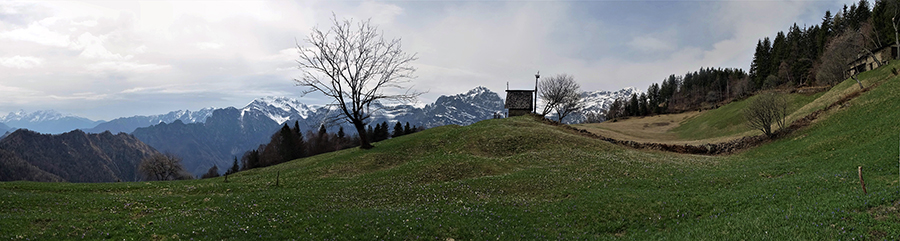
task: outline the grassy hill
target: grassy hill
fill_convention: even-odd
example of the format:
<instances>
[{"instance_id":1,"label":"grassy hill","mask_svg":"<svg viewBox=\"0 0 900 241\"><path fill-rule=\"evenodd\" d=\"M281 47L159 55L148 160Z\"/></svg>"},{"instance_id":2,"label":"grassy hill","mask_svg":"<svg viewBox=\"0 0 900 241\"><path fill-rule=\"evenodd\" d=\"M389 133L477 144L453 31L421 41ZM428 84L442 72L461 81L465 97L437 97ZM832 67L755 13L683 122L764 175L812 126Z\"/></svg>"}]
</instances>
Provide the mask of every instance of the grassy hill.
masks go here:
<instances>
[{"instance_id":1,"label":"grassy hill","mask_svg":"<svg viewBox=\"0 0 900 241\"><path fill-rule=\"evenodd\" d=\"M61 238L118 239L300 239L408 239L503 240L581 238L588 239L863 239L900 239L900 191L898 165L900 125L900 80L879 69L862 75L868 82L882 84L824 116L807 128L760 147L732 156L703 156L636 150L588 138L528 117L488 120L464 127L444 126L378 143L373 151L345 150L244 172L224 178L191 181L88 184L14 182L0 183L0 239L57 239ZM857 175L858 167L862 165L869 194L863 195ZM831 91L808 103L837 94Z\"/></svg>"},{"instance_id":2,"label":"grassy hill","mask_svg":"<svg viewBox=\"0 0 900 241\"><path fill-rule=\"evenodd\" d=\"M600 123L576 124L577 128L584 129L593 133L620 140L674 144L701 144L726 142L748 136L761 135L760 131L749 128L745 124L742 110L757 97L753 96L747 99L733 102L716 109L705 111L696 111L677 114L651 116L647 117L634 117L619 121L611 121ZM803 118L813 112L824 108L845 96L859 90L858 86L855 81L846 81L832 87L828 92L816 93L796 93L786 94L789 103L787 123ZM860 78L865 86L881 83L893 77L890 68L900 68L900 63L896 62L885 67L860 74Z\"/></svg>"}]
</instances>

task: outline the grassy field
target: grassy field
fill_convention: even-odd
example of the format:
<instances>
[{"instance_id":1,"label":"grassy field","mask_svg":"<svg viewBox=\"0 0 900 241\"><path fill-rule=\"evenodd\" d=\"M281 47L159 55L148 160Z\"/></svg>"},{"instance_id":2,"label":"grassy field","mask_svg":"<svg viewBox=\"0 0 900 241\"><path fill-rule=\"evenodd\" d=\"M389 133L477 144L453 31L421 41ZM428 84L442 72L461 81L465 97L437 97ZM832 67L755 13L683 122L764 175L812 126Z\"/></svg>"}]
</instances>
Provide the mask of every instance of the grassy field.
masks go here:
<instances>
[{"instance_id":1,"label":"grassy field","mask_svg":"<svg viewBox=\"0 0 900 241\"><path fill-rule=\"evenodd\" d=\"M695 111L682 113L630 118L613 122L592 123L572 125L577 128L586 130L603 136L621 140L674 144L701 144L725 142L747 136L761 135L760 131L746 127L742 110L757 97L753 96L747 99L733 102L716 109L704 111ZM825 101L814 102L826 93L818 93L814 94L785 94L789 104L788 112L792 113L786 119L789 123L825 106L818 106ZM829 104L839 99L835 99L827 104Z\"/></svg>"},{"instance_id":2,"label":"grassy field","mask_svg":"<svg viewBox=\"0 0 900 241\"><path fill-rule=\"evenodd\" d=\"M0 183L0 239L164 239L331 239L392 240L403 239L454 240L585 239L681 239L704 240L741 239L803 240L816 239L900 239L900 190L898 168L900 124L900 79L883 78L883 83L811 125L780 140L732 156L698 156L629 149L575 134L563 128L547 125L529 117L488 120L464 127L445 126L377 143L377 148L363 152L354 148L231 175L227 183L221 178L188 181L85 184L13 182ZM856 173L862 165L869 194L863 194ZM883 77L875 71L866 78Z\"/></svg>"},{"instance_id":3,"label":"grassy field","mask_svg":"<svg viewBox=\"0 0 900 241\"><path fill-rule=\"evenodd\" d=\"M640 142L651 142L673 144L700 144L725 142L747 136L761 135L760 131L746 127L742 111L756 96L743 100L733 102L716 109L705 111L696 111L677 114L642 117L633 117L622 121L584 124L578 124L573 126L604 136L621 140L628 140ZM788 123L801 118L817 110L823 109L830 104L851 93L859 90L858 86L855 81L846 81L835 86L827 92L808 94L786 94L789 104L789 114L786 119ZM860 78L865 86L881 83L892 77L890 67L900 68L900 63L896 62L877 70L861 73Z\"/></svg>"}]
</instances>

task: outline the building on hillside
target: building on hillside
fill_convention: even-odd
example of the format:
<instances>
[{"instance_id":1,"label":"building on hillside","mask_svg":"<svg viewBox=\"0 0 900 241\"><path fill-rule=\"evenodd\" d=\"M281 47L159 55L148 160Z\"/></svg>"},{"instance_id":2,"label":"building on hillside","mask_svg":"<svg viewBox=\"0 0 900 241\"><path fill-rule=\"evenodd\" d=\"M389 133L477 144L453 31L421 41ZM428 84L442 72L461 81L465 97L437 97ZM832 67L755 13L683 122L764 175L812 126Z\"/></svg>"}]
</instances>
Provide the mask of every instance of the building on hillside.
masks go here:
<instances>
[{"instance_id":1,"label":"building on hillside","mask_svg":"<svg viewBox=\"0 0 900 241\"><path fill-rule=\"evenodd\" d=\"M534 108L533 104L534 90L506 90L506 100L504 108L508 109L508 117L516 116L525 115L532 112Z\"/></svg>"},{"instance_id":2,"label":"building on hillside","mask_svg":"<svg viewBox=\"0 0 900 241\"><path fill-rule=\"evenodd\" d=\"M849 70L850 75L856 75L856 74L877 68L879 66L877 61L880 61L882 65L886 64L888 60L894 59L898 56L895 56L897 51L897 45L889 45L874 50L872 51L873 55L871 56L865 53L861 53L858 58L849 64Z\"/></svg>"}]
</instances>

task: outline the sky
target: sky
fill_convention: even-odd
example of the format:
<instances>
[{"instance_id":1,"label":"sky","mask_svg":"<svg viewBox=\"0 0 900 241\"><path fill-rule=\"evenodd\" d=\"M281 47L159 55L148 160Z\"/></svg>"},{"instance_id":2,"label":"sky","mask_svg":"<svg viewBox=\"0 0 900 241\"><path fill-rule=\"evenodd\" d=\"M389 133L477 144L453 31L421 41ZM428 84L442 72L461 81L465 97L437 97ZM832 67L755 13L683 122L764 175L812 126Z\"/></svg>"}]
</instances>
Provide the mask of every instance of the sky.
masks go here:
<instances>
[{"instance_id":1,"label":"sky","mask_svg":"<svg viewBox=\"0 0 900 241\"><path fill-rule=\"evenodd\" d=\"M673 74L680 75L706 67L739 68L748 70L757 41L797 23L801 27L819 24L826 10L835 11L856 1L704 1L539 1L347 1L272 1L0 1L0 115L21 109L29 112L49 109L97 120L109 120L119 117L160 114L185 109L243 107L254 99L269 96L285 96L299 99L307 104L327 104L332 102L318 95L302 95L304 88L296 86L293 79L299 77L297 45L310 46L304 41L314 28L326 30L332 26L332 18L371 21L387 39L401 39L403 50L419 57L412 64L417 70L407 86L427 93L419 97L419 104L431 103L440 96L462 93L482 85L503 96L506 89L532 89L537 71L543 76L570 73L585 91L616 90L632 86L643 89Z\"/></svg>"}]
</instances>

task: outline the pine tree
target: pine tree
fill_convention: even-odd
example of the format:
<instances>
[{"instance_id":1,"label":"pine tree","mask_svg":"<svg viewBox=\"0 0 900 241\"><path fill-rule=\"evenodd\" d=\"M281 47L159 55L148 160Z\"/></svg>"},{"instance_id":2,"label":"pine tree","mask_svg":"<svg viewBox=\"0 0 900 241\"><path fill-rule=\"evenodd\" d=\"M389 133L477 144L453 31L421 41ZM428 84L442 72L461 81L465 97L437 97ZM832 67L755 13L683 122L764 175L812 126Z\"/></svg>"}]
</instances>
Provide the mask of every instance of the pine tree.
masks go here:
<instances>
[{"instance_id":1,"label":"pine tree","mask_svg":"<svg viewBox=\"0 0 900 241\"><path fill-rule=\"evenodd\" d=\"M379 135L381 140L385 140L389 138L390 136L388 124L385 121L381 123L382 129Z\"/></svg>"},{"instance_id":2,"label":"pine tree","mask_svg":"<svg viewBox=\"0 0 900 241\"><path fill-rule=\"evenodd\" d=\"M235 155L232 167L230 168L226 171L226 175L232 174L240 171L240 170L236 156Z\"/></svg>"},{"instance_id":3,"label":"pine tree","mask_svg":"<svg viewBox=\"0 0 900 241\"><path fill-rule=\"evenodd\" d=\"M366 134L367 134L366 137L367 138L369 139L368 142L375 142L375 133L372 126L370 125L369 124Z\"/></svg>"},{"instance_id":4,"label":"pine tree","mask_svg":"<svg viewBox=\"0 0 900 241\"><path fill-rule=\"evenodd\" d=\"M380 123L377 123L374 129L373 138L373 142L377 142L381 140L380 135L382 127Z\"/></svg>"},{"instance_id":5,"label":"pine tree","mask_svg":"<svg viewBox=\"0 0 900 241\"><path fill-rule=\"evenodd\" d=\"M307 148L308 150L307 144L304 139L304 137L299 127L298 121L295 121L295 123L293 131L293 137L295 144L295 150L294 159L298 158L302 158L307 156Z\"/></svg>"},{"instance_id":6,"label":"pine tree","mask_svg":"<svg viewBox=\"0 0 900 241\"><path fill-rule=\"evenodd\" d=\"M344 130L343 126L340 126L339 129L338 133L337 133L335 142L337 147L336 149L340 150L346 148L347 146L347 141L346 134L344 131Z\"/></svg>"},{"instance_id":7,"label":"pine tree","mask_svg":"<svg viewBox=\"0 0 900 241\"><path fill-rule=\"evenodd\" d=\"M393 132L391 138L395 138L401 136L405 134L402 124L398 121L394 127Z\"/></svg>"},{"instance_id":8,"label":"pine tree","mask_svg":"<svg viewBox=\"0 0 900 241\"><path fill-rule=\"evenodd\" d=\"M276 164L282 162L286 162L292 160L296 158L296 145L294 137L293 132L285 122L280 131L280 143L271 143L268 145L278 145L278 149L281 159L270 164Z\"/></svg>"},{"instance_id":9,"label":"pine tree","mask_svg":"<svg viewBox=\"0 0 900 241\"><path fill-rule=\"evenodd\" d=\"M627 106L627 116L635 116L639 115L640 109L639 103L638 100L638 96L635 92L635 94L632 94Z\"/></svg>"},{"instance_id":10,"label":"pine tree","mask_svg":"<svg viewBox=\"0 0 900 241\"><path fill-rule=\"evenodd\" d=\"M411 134L412 132L409 122L406 122L404 129L404 134Z\"/></svg>"},{"instance_id":11,"label":"pine tree","mask_svg":"<svg viewBox=\"0 0 900 241\"><path fill-rule=\"evenodd\" d=\"M654 83L649 86L647 94L648 102L648 104L650 109L650 113L653 114L660 114L659 106L660 100L659 102L660 97L659 92L660 92L660 88L658 84Z\"/></svg>"},{"instance_id":12,"label":"pine tree","mask_svg":"<svg viewBox=\"0 0 900 241\"><path fill-rule=\"evenodd\" d=\"M641 93L638 100L639 104L638 103L639 115L641 116L645 116L649 114L649 108L647 95L645 93Z\"/></svg>"},{"instance_id":13,"label":"pine tree","mask_svg":"<svg viewBox=\"0 0 900 241\"><path fill-rule=\"evenodd\" d=\"M334 145L331 145L329 135L324 125L321 125L315 138L315 143L313 144L315 148L314 154L320 154L325 153L333 151L331 147Z\"/></svg>"}]
</instances>

